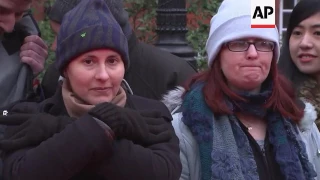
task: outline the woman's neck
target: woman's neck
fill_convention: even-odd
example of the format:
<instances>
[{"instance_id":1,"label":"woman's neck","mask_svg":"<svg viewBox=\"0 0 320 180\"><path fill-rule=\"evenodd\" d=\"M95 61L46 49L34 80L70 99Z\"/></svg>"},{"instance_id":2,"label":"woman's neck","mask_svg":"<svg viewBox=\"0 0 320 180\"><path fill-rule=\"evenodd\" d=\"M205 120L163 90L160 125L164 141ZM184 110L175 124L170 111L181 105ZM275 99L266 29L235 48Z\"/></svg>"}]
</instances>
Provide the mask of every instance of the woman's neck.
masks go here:
<instances>
[{"instance_id":1,"label":"woman's neck","mask_svg":"<svg viewBox=\"0 0 320 180\"><path fill-rule=\"evenodd\" d=\"M236 117L240 120L243 125L247 127L248 131L255 140L264 140L266 135L267 124L265 120L251 115L240 113L235 115L238 116Z\"/></svg>"},{"instance_id":2,"label":"woman's neck","mask_svg":"<svg viewBox=\"0 0 320 180\"><path fill-rule=\"evenodd\" d=\"M235 87L231 85L229 85L229 88L235 92L246 92L250 94L258 94L259 93L261 89L260 86L254 89L249 90L245 90Z\"/></svg>"}]
</instances>

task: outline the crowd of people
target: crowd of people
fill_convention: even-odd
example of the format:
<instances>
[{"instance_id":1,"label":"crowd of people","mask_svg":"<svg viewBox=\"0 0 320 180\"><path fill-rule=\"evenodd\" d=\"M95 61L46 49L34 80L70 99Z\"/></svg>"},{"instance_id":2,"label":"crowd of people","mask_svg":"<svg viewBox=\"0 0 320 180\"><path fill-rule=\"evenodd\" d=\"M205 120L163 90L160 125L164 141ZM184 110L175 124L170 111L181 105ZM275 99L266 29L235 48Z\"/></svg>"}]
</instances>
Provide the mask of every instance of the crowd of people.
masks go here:
<instances>
[{"instance_id":1,"label":"crowd of people","mask_svg":"<svg viewBox=\"0 0 320 180\"><path fill-rule=\"evenodd\" d=\"M183 59L151 45L139 41L130 25L129 16L121 0L56 0L48 12L51 28L56 37L50 48L55 51L55 62L49 66L37 91L33 87L33 80L43 70L48 54L48 48L30 10L31 0L0 0L0 108L3 113L0 117L0 148L1 152L0 179L9 180L35 180L41 179L58 180L125 180L130 179L151 180L320 180L320 43L320 0L302 0L293 8L281 48L278 28L250 28L251 18L250 0L223 0L217 12L213 12L206 46L208 70L199 72Z\"/></svg>"}]
</instances>

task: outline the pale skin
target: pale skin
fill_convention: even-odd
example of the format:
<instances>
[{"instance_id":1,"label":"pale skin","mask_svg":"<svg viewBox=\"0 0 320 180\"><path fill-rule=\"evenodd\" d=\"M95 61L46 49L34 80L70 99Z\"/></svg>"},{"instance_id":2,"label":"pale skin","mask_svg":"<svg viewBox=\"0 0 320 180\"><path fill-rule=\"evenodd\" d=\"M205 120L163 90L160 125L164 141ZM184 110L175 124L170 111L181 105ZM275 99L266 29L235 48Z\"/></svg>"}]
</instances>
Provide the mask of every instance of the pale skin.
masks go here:
<instances>
[{"instance_id":1,"label":"pale skin","mask_svg":"<svg viewBox=\"0 0 320 180\"><path fill-rule=\"evenodd\" d=\"M99 49L90 51L79 56L71 61L65 70L64 75L69 81L73 92L80 98L88 104L92 105L96 105L105 102L111 102L114 97L116 96L120 89L121 83L123 79L125 71L124 63L119 53L109 49Z\"/></svg>"},{"instance_id":2,"label":"pale skin","mask_svg":"<svg viewBox=\"0 0 320 180\"><path fill-rule=\"evenodd\" d=\"M48 55L48 48L44 41L37 35L32 35L25 37L25 38L20 50L20 54L21 62L28 64L32 70L34 75L38 75L44 68L44 64L46 59ZM0 36L5 33L9 33L13 31L16 23L21 19L23 15L30 7L32 0L0 0Z\"/></svg>"},{"instance_id":3,"label":"pale skin","mask_svg":"<svg viewBox=\"0 0 320 180\"><path fill-rule=\"evenodd\" d=\"M15 23L21 19L23 15L23 13L29 9L31 4L31 0L30 1L26 0L0 0L0 35L4 33L5 32L9 32L13 31Z\"/></svg>"},{"instance_id":4,"label":"pale skin","mask_svg":"<svg viewBox=\"0 0 320 180\"><path fill-rule=\"evenodd\" d=\"M271 64L273 57L273 52L265 52L257 51L254 45L251 44L248 50L243 52L234 52L230 51L227 47L222 47L220 54L220 59L221 69L223 73L227 80L228 86L232 89L236 91L248 91L252 93L256 93L260 92L260 88L262 83L266 80L270 71ZM244 114L237 114L237 116L242 123L246 126L250 126L253 128L249 132L255 140L264 140L266 134L266 130L267 126L266 121L250 115ZM253 42L258 39L252 38L248 38L246 39L240 39L249 42Z\"/></svg>"},{"instance_id":5,"label":"pale skin","mask_svg":"<svg viewBox=\"0 0 320 180\"><path fill-rule=\"evenodd\" d=\"M292 32L289 40L289 44L290 54L293 61L297 67L301 72L313 76L320 84L320 12L302 21L294 28Z\"/></svg>"}]
</instances>

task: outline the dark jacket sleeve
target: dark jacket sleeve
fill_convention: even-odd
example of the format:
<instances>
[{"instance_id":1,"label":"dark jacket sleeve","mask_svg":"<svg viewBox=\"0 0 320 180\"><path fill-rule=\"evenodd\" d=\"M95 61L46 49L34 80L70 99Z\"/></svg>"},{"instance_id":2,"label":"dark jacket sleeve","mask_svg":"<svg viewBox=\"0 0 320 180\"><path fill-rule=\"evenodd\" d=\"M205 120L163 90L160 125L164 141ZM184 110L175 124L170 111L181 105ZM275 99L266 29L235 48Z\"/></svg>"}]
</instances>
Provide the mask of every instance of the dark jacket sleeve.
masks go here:
<instances>
[{"instance_id":1,"label":"dark jacket sleeve","mask_svg":"<svg viewBox=\"0 0 320 180\"><path fill-rule=\"evenodd\" d=\"M79 179L87 179L83 177L101 177L101 179L107 179L124 180L131 179L148 180L152 179L157 180L175 180L179 179L181 172L181 165L179 155L179 143L172 126L171 122L167 122L171 132L171 137L170 141L153 145L148 147L143 147L125 139L113 141L112 145L103 128L92 117L87 115L75 121L69 125L61 132L55 135L51 138L41 143L39 146L17 151L6 155L4 158L4 175L5 179L12 180L20 179L27 180L42 179L51 180L64 180L72 178ZM165 117L171 117L170 113L163 104L157 101L149 100L139 97L128 96L128 98L140 103L135 103L131 106L143 110L156 108L161 111ZM90 179L98 179L96 178L87 178Z\"/></svg>"},{"instance_id":2,"label":"dark jacket sleeve","mask_svg":"<svg viewBox=\"0 0 320 180\"><path fill-rule=\"evenodd\" d=\"M89 116L84 116L66 127L62 132L55 135L51 138L43 142L37 147L21 150L5 155L4 160L4 168L3 175L6 180L36 180L40 179L53 180L65 180L69 179L90 164L100 161L108 156L112 154L112 142L107 137L104 130L96 123L94 119Z\"/></svg>"},{"instance_id":3,"label":"dark jacket sleeve","mask_svg":"<svg viewBox=\"0 0 320 180\"><path fill-rule=\"evenodd\" d=\"M123 139L114 142L112 146L101 127L90 117L82 118L67 126L65 130L42 143L37 147L29 149L20 150L7 155L4 159L4 175L5 179L12 180L20 179L27 180L42 179L51 180L67 180L84 170L94 167L93 175L102 177L105 179L127 180L129 176L141 180L175 180L179 179L181 172L181 165L179 155L179 142L169 121L168 125L172 133L171 141L146 147L135 144L128 140Z\"/></svg>"},{"instance_id":4,"label":"dark jacket sleeve","mask_svg":"<svg viewBox=\"0 0 320 180\"><path fill-rule=\"evenodd\" d=\"M99 165L99 174L100 174L107 179L125 180L129 179L148 180L178 180L181 174L182 168L179 155L180 152L179 147L179 141L174 132L171 122L168 122L168 125L172 133L172 137L170 141L163 143L158 144L147 147L143 147L135 144L130 141L124 139L114 142L114 146L113 151L115 152L112 157L108 158Z\"/></svg>"}]
</instances>

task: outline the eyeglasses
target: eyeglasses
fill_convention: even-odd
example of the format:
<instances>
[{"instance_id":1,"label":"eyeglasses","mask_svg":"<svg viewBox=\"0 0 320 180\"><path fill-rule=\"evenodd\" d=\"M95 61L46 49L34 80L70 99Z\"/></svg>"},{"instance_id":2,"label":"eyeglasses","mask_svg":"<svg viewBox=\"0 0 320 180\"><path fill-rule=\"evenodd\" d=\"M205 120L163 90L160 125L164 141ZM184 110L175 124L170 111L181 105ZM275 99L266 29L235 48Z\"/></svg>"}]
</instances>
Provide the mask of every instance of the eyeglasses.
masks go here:
<instances>
[{"instance_id":1,"label":"eyeglasses","mask_svg":"<svg viewBox=\"0 0 320 180\"><path fill-rule=\"evenodd\" d=\"M248 50L251 44L253 44L257 51L266 52L274 51L273 50L275 45L274 42L268 41L258 41L254 42L240 41L231 41L227 43L225 43L225 44L227 48L231 51L236 52L243 52Z\"/></svg>"}]
</instances>

